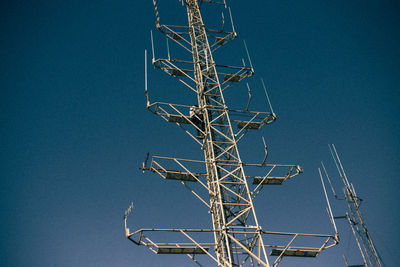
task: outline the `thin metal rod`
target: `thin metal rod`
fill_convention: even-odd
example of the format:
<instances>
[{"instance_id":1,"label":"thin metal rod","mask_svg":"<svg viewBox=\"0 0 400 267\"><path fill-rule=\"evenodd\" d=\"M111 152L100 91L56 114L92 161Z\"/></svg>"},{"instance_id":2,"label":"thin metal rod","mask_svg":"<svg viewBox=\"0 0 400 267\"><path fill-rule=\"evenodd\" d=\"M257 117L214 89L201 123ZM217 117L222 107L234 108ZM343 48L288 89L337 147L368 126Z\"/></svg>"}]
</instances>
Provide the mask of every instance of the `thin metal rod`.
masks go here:
<instances>
[{"instance_id":1,"label":"thin metal rod","mask_svg":"<svg viewBox=\"0 0 400 267\"><path fill-rule=\"evenodd\" d=\"M247 105L245 110L248 111L248 110L252 96L251 94L251 90L248 83L246 83L246 85L248 89L248 93L249 97Z\"/></svg>"},{"instance_id":2,"label":"thin metal rod","mask_svg":"<svg viewBox=\"0 0 400 267\"><path fill-rule=\"evenodd\" d=\"M323 179L322 174L320 168L318 168L318 170L320 177L323 188L324 193L327 204L329 211L329 215L330 219L335 231L335 235L336 234L338 233L337 228L335 222L333 218L334 217L332 211L331 207L327 194L325 185Z\"/></svg>"},{"instance_id":3,"label":"thin metal rod","mask_svg":"<svg viewBox=\"0 0 400 267\"><path fill-rule=\"evenodd\" d=\"M266 260L266 264L265 262L260 259L262 258L257 257L255 254L248 250L248 248L247 248L235 238L232 235L228 234L228 235L232 241L233 241L245 251L250 255L257 261L259 265L262 265L266 267L269 267L269 264L267 258Z\"/></svg>"},{"instance_id":4,"label":"thin metal rod","mask_svg":"<svg viewBox=\"0 0 400 267\"><path fill-rule=\"evenodd\" d=\"M168 38L166 38L166 42L167 50L168 60L170 60L170 54L169 43Z\"/></svg>"},{"instance_id":5,"label":"thin metal rod","mask_svg":"<svg viewBox=\"0 0 400 267\"><path fill-rule=\"evenodd\" d=\"M145 57L144 61L145 71L145 91L147 94L148 90L147 77L147 51L145 48Z\"/></svg>"},{"instance_id":6,"label":"thin metal rod","mask_svg":"<svg viewBox=\"0 0 400 267\"><path fill-rule=\"evenodd\" d=\"M260 164L263 165L264 165L266 161L268 154L267 146L265 140L263 136L262 135L263 145L264 143L265 156L262 163Z\"/></svg>"},{"instance_id":7,"label":"thin metal rod","mask_svg":"<svg viewBox=\"0 0 400 267\"><path fill-rule=\"evenodd\" d=\"M155 61L155 57L154 44L153 35L152 30L150 32L151 36L152 50L152 59L153 65Z\"/></svg>"},{"instance_id":8,"label":"thin metal rod","mask_svg":"<svg viewBox=\"0 0 400 267\"><path fill-rule=\"evenodd\" d=\"M205 55L206 65L206 71L207 73L209 68L208 63L208 56L207 51L209 50L205 49L204 51Z\"/></svg>"},{"instance_id":9,"label":"thin metal rod","mask_svg":"<svg viewBox=\"0 0 400 267\"><path fill-rule=\"evenodd\" d=\"M340 169L336 158L333 152L333 150L330 144L328 144L328 145L331 155L336 167L340 177L343 177L342 173ZM344 183L345 185L347 184L345 183Z\"/></svg>"},{"instance_id":10,"label":"thin metal rod","mask_svg":"<svg viewBox=\"0 0 400 267\"><path fill-rule=\"evenodd\" d=\"M221 32L224 31L225 22L224 13L223 12L221 13L222 17L222 23Z\"/></svg>"},{"instance_id":11,"label":"thin metal rod","mask_svg":"<svg viewBox=\"0 0 400 267\"><path fill-rule=\"evenodd\" d=\"M231 21L232 29L232 31L236 37L236 35L235 29L232 16L230 7L228 7L228 9Z\"/></svg>"},{"instance_id":12,"label":"thin metal rod","mask_svg":"<svg viewBox=\"0 0 400 267\"><path fill-rule=\"evenodd\" d=\"M218 262L218 260L205 249L197 242L195 240L182 230L179 231L184 235L191 241L195 244L205 253L209 256L215 261Z\"/></svg>"},{"instance_id":13,"label":"thin metal rod","mask_svg":"<svg viewBox=\"0 0 400 267\"><path fill-rule=\"evenodd\" d=\"M364 252L362 248L359 240L357 236L356 231L354 228L352 220L351 220L349 215L346 212L346 217L349 224L351 228L353 235L355 239L360 252L364 262L365 267L366 266L368 266L366 258L364 254ZM366 251L365 250L366 255L368 255ZM366 249L364 246L364 250ZM368 261L370 261L369 258Z\"/></svg>"},{"instance_id":14,"label":"thin metal rod","mask_svg":"<svg viewBox=\"0 0 400 267\"><path fill-rule=\"evenodd\" d=\"M323 162L321 162L321 164L323 168L324 172L329 183L332 191L335 198L337 198L337 195L332 184L326 169Z\"/></svg>"},{"instance_id":15,"label":"thin metal rod","mask_svg":"<svg viewBox=\"0 0 400 267\"><path fill-rule=\"evenodd\" d=\"M275 114L273 109L272 106L269 96L267 92L267 91L263 78L261 78L261 80L266 96L269 106L271 110L272 114Z\"/></svg>"},{"instance_id":16,"label":"thin metal rod","mask_svg":"<svg viewBox=\"0 0 400 267\"><path fill-rule=\"evenodd\" d=\"M150 103L148 89L148 82L147 65L147 51L145 48L145 87L146 103L146 107L148 108L150 107Z\"/></svg>"},{"instance_id":17,"label":"thin metal rod","mask_svg":"<svg viewBox=\"0 0 400 267\"><path fill-rule=\"evenodd\" d=\"M349 184L351 185L352 192L354 195L356 199L359 199L355 191L355 189L353 185L353 183Z\"/></svg>"},{"instance_id":18,"label":"thin metal rod","mask_svg":"<svg viewBox=\"0 0 400 267\"><path fill-rule=\"evenodd\" d=\"M249 52L248 51L247 45L245 40L243 40L245 48L248 58L250 65L252 71L254 72L254 70L250 56Z\"/></svg>"},{"instance_id":19,"label":"thin metal rod","mask_svg":"<svg viewBox=\"0 0 400 267\"><path fill-rule=\"evenodd\" d=\"M339 156L333 143L332 145L333 149L336 155L336 157L340 166L341 169L344 177L346 181L348 188L351 189L350 184L348 180L342 164Z\"/></svg>"},{"instance_id":20,"label":"thin metal rod","mask_svg":"<svg viewBox=\"0 0 400 267\"><path fill-rule=\"evenodd\" d=\"M346 258L344 254L342 255L345 263L345 266L348 267L348 263Z\"/></svg>"}]
</instances>

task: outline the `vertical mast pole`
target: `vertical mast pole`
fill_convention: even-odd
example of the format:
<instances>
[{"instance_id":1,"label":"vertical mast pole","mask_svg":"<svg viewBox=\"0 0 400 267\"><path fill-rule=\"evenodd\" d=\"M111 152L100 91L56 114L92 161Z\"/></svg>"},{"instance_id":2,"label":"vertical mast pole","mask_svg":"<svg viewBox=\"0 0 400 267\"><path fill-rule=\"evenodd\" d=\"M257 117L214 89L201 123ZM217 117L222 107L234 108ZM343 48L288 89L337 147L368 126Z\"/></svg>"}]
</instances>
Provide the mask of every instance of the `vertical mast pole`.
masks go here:
<instances>
[{"instance_id":1,"label":"vertical mast pole","mask_svg":"<svg viewBox=\"0 0 400 267\"><path fill-rule=\"evenodd\" d=\"M238 266L248 261L254 266L269 266L268 260L261 234L261 228L258 223L235 139L230 121L227 107L224 100L217 71L205 30L197 0L186 0L190 39L191 39L194 74L196 85L198 104L203 116L205 132L203 147L207 171L207 180L210 190L210 202L213 225L215 232L214 238L217 245L215 249L219 262L219 266ZM258 247L259 257L252 253L256 245Z\"/></svg>"}]
</instances>

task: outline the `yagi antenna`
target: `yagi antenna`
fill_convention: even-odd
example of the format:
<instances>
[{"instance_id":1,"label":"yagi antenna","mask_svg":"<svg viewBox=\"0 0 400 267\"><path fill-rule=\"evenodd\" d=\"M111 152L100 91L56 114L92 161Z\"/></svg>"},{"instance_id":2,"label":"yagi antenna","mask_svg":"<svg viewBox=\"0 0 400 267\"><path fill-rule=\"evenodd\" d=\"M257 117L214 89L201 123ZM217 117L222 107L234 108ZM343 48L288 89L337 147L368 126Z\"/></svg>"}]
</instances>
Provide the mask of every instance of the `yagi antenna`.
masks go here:
<instances>
[{"instance_id":1,"label":"yagi antenna","mask_svg":"<svg viewBox=\"0 0 400 267\"><path fill-rule=\"evenodd\" d=\"M247 112L251 101L252 95L251 94L251 90L248 83L246 83L246 85L248 89L248 93L249 97L248 102L246 108L246 110Z\"/></svg>"}]
</instances>

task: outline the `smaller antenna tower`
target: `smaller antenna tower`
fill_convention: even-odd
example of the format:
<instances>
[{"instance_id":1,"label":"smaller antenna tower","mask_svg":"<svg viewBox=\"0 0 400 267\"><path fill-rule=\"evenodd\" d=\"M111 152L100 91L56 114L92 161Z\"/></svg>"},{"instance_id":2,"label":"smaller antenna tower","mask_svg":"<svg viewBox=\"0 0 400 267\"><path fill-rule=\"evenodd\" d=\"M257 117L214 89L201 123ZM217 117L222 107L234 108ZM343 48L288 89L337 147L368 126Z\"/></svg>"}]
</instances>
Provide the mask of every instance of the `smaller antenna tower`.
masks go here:
<instances>
[{"instance_id":1,"label":"smaller antenna tower","mask_svg":"<svg viewBox=\"0 0 400 267\"><path fill-rule=\"evenodd\" d=\"M321 162L323 170L332 190L335 199L340 200L345 200L348 210L344 216L337 216L332 219L346 219L351 229L364 263L360 265L349 265L344 254L343 256L346 267L382 267L384 264L375 246L367 228L360 209L360 205L362 200L357 194L352 183L350 183L345 172L340 158L334 145L328 145L334 162L339 174L340 180L343 182L344 186L343 190L344 198L339 198L334 189L324 164ZM322 183L323 181L321 171L319 170Z\"/></svg>"}]
</instances>

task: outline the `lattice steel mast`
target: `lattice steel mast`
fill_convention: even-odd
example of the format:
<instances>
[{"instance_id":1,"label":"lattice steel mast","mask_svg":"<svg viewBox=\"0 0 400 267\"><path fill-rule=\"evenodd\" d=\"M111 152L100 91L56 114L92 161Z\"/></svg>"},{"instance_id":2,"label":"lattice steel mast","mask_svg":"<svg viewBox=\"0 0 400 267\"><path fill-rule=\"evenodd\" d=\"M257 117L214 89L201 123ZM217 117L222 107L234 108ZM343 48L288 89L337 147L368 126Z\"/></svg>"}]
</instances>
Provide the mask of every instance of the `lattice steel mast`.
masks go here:
<instances>
[{"instance_id":1,"label":"lattice steel mast","mask_svg":"<svg viewBox=\"0 0 400 267\"><path fill-rule=\"evenodd\" d=\"M280 184L302 172L300 166L292 165L266 164L245 164L240 158L237 143L249 129L257 129L276 120L274 112L259 112L244 110L230 110L224 100L223 91L233 84L253 75L254 71L250 63L250 68L244 62L242 67L219 65L214 61L213 52L235 38L236 34L232 21L232 31L207 29L203 22L198 2L205 2L226 7L226 2L189 0L181 1L187 8L188 26L178 26L161 24L156 1L152 0L156 11L156 28L170 39L192 55L192 61L171 59L169 53L166 59L155 59L153 50L153 65L176 78L196 94L198 105L194 106L155 102L150 102L146 84L147 106L149 110L184 129L202 148L204 155L204 161L183 159L168 157L152 157L150 166L147 166L147 157L141 169L159 173L163 178L178 180L208 207L211 213L213 229L140 229L132 234L126 224L127 217L131 211L131 206L125 214L126 236L138 245L145 245L158 254L185 254L201 266L195 254L206 254L214 260L218 266L270 266L267 250L276 258L272 265L276 266L284 256L303 256L314 257L321 251L337 243L337 236L271 232L263 231L257 219L253 204L253 200L265 184ZM163 243L153 241L147 236L147 232L167 231L181 234L191 242ZM309 247L301 247L294 245L294 241L303 236L310 236L323 239L322 245ZM283 245L264 245L263 236L267 234L288 237L288 243ZM247 167L262 167L267 170L267 175L247 177L243 169ZM198 242L191 236L199 233L211 233L215 242ZM201 193L187 185L193 181L200 187ZM235 120L234 116L239 114L246 116L248 120ZM247 182L248 178L253 178L253 187L252 191ZM195 127L197 134L193 134L190 129ZM213 247L213 252L208 248ZM233 125L238 129L234 130Z\"/></svg>"},{"instance_id":2,"label":"lattice steel mast","mask_svg":"<svg viewBox=\"0 0 400 267\"><path fill-rule=\"evenodd\" d=\"M213 224L216 231L217 248L216 252L219 259L231 265L235 264L233 253L243 253L243 249L238 240L242 240L246 244L259 243L260 248L264 246L259 226L245 177L242 163L240 158L227 107L224 100L220 83L210 47L207 39L207 35L198 4L196 0L186 1L188 16L190 37L192 44L193 62L198 62L195 66L195 73L199 105L205 120L205 145L204 152L207 169L208 183L210 190L211 213L213 218ZM266 250L262 249L260 259L267 262Z\"/></svg>"}]
</instances>

